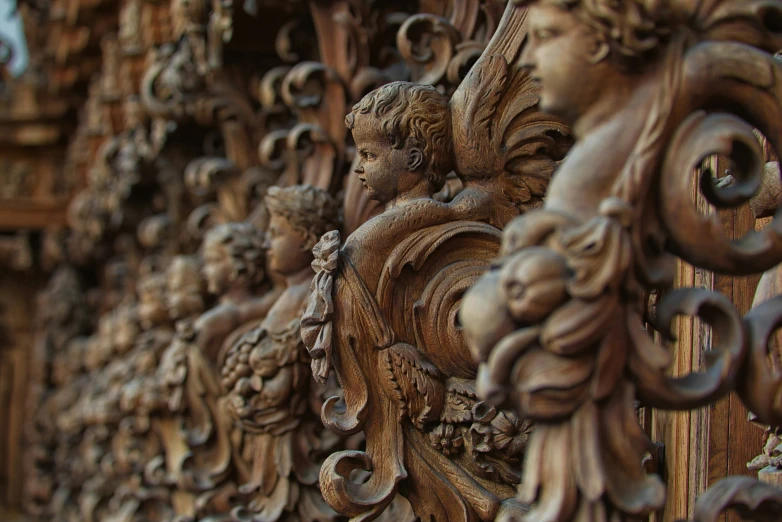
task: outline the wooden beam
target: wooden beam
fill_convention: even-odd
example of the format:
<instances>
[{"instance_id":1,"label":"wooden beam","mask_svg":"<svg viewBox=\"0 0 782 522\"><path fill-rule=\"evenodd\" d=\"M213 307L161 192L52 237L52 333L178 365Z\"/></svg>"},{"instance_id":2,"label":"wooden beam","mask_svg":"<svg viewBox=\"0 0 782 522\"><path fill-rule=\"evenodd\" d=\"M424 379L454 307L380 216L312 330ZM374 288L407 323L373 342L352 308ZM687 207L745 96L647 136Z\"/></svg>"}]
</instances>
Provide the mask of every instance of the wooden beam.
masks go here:
<instances>
[{"instance_id":1,"label":"wooden beam","mask_svg":"<svg viewBox=\"0 0 782 522\"><path fill-rule=\"evenodd\" d=\"M59 226L65 225L68 201L64 200L40 201L25 201L14 200L0 202L0 230L4 231L27 230L38 230L52 225Z\"/></svg>"}]
</instances>

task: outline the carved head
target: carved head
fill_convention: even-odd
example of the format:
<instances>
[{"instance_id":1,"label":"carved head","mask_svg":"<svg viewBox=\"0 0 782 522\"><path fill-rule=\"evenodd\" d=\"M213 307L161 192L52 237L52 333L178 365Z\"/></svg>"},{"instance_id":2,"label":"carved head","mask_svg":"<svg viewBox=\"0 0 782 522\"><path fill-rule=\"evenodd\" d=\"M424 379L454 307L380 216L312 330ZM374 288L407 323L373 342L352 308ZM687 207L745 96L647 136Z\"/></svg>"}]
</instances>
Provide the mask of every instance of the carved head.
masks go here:
<instances>
[{"instance_id":1,"label":"carved head","mask_svg":"<svg viewBox=\"0 0 782 522\"><path fill-rule=\"evenodd\" d=\"M205 307L203 296L203 281L201 275L201 268L197 258L193 256L177 256L172 261L168 268L166 275L166 304L170 318L174 321L197 315L203 312Z\"/></svg>"},{"instance_id":2,"label":"carved head","mask_svg":"<svg viewBox=\"0 0 782 522\"><path fill-rule=\"evenodd\" d=\"M521 63L541 85L541 109L572 122L588 111L620 76L638 75L643 72L643 65L649 62L664 44L671 31L671 12L668 0L515 0L516 5L529 6L529 38L521 58Z\"/></svg>"},{"instance_id":3,"label":"carved head","mask_svg":"<svg viewBox=\"0 0 782 522\"><path fill-rule=\"evenodd\" d=\"M219 225L209 230L204 239L203 246L203 256L204 262L203 275L207 283L207 288L210 293L217 295L223 294L232 288L243 286L254 286L260 283L265 276L263 253L264 233L248 223L240 222L234 222Z\"/></svg>"},{"instance_id":4,"label":"carved head","mask_svg":"<svg viewBox=\"0 0 782 522\"><path fill-rule=\"evenodd\" d=\"M285 188L270 187L266 196L265 202L270 214L267 245L268 250L267 254L269 269L283 275L295 274L309 265L313 259L311 251L322 235L329 231L337 229L339 222L339 205L326 191L307 185L297 185Z\"/></svg>"},{"instance_id":5,"label":"carved head","mask_svg":"<svg viewBox=\"0 0 782 522\"><path fill-rule=\"evenodd\" d=\"M138 310L138 314L141 326L145 329L149 329L162 324L168 320L168 314L165 307L166 279L165 273L152 272L141 277L137 286L137 292L139 301Z\"/></svg>"},{"instance_id":6,"label":"carved head","mask_svg":"<svg viewBox=\"0 0 782 522\"><path fill-rule=\"evenodd\" d=\"M359 157L355 170L368 192L369 198L385 203L417 186L423 178L428 182L430 195L443 188L446 177L453 167L452 154L451 119L447 99L433 87L405 82L393 82L371 92L355 105L346 119L346 125L352 131Z\"/></svg>"},{"instance_id":7,"label":"carved head","mask_svg":"<svg viewBox=\"0 0 782 522\"><path fill-rule=\"evenodd\" d=\"M90 337L86 342L84 363L87 370L91 371L103 367L113 358L117 358L128 352L133 346L140 331L136 303L123 303L113 310L102 315L99 320L97 334Z\"/></svg>"}]
</instances>

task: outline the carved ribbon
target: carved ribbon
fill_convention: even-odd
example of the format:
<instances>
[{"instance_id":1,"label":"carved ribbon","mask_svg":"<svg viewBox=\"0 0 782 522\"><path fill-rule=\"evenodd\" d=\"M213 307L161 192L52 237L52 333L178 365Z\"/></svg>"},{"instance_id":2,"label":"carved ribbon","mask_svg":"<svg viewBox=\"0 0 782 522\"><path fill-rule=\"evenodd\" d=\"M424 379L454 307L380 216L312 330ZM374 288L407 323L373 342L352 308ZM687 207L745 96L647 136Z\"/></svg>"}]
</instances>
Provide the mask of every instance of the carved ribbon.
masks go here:
<instances>
[{"instance_id":1,"label":"carved ribbon","mask_svg":"<svg viewBox=\"0 0 782 522\"><path fill-rule=\"evenodd\" d=\"M340 241L340 233L335 230L325 234L313 249L314 260L312 266L316 274L312 281L310 290L312 295L307 304L307 308L301 320L301 336L312 358L312 369L314 377L320 384L324 384L330 370L329 362L332 352L332 338L333 326L332 321L334 306L332 294L335 274L338 262Z\"/></svg>"}]
</instances>

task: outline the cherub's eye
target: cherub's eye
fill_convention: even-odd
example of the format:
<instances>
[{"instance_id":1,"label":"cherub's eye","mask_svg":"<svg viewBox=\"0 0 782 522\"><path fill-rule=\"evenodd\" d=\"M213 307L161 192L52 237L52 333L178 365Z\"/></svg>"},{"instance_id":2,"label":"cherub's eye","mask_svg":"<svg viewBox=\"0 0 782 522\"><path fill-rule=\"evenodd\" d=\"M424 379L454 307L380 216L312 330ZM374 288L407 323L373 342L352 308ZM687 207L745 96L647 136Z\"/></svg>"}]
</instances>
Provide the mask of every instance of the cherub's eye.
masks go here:
<instances>
[{"instance_id":1,"label":"cherub's eye","mask_svg":"<svg viewBox=\"0 0 782 522\"><path fill-rule=\"evenodd\" d=\"M535 29L534 34L535 38L540 41L544 41L549 40L556 36L556 31L549 29Z\"/></svg>"},{"instance_id":2,"label":"cherub's eye","mask_svg":"<svg viewBox=\"0 0 782 522\"><path fill-rule=\"evenodd\" d=\"M368 152L366 154L366 159L371 160L373 160L377 158L377 157L375 154Z\"/></svg>"}]
</instances>

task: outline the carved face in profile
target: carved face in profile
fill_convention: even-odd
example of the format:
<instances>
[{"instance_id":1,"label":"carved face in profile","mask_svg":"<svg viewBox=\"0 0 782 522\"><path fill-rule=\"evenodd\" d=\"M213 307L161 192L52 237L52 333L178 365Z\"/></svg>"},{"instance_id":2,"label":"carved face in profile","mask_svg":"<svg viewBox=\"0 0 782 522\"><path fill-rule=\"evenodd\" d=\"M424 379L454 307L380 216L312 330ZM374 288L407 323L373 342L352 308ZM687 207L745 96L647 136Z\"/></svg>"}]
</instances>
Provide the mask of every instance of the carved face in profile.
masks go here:
<instances>
[{"instance_id":1,"label":"carved face in profile","mask_svg":"<svg viewBox=\"0 0 782 522\"><path fill-rule=\"evenodd\" d=\"M355 122L352 131L359 160L354 171L367 191L368 197L381 203L388 203L401 194L410 190L422 181L422 173L414 168L421 165L422 153L420 149L406 144L400 148L394 148L390 139L381 129L379 120L371 114L360 114L355 116Z\"/></svg>"},{"instance_id":2,"label":"carved face in profile","mask_svg":"<svg viewBox=\"0 0 782 522\"><path fill-rule=\"evenodd\" d=\"M149 329L166 322L168 315L166 308L164 306L165 301L166 279L165 275L161 274L152 274L146 276L139 282L138 289L138 295L139 299L138 312L140 323L143 328Z\"/></svg>"},{"instance_id":3,"label":"carved face in profile","mask_svg":"<svg viewBox=\"0 0 782 522\"><path fill-rule=\"evenodd\" d=\"M223 293L230 287L234 277L233 274L234 271L226 245L222 244L217 241L209 241L209 235L204 244L204 262L203 275L207 283L207 290L212 294L219 295Z\"/></svg>"},{"instance_id":4,"label":"carved face in profile","mask_svg":"<svg viewBox=\"0 0 782 522\"><path fill-rule=\"evenodd\" d=\"M232 288L243 287L252 287L262 282L265 276L263 253L263 235L249 223L241 222L233 222L219 225L210 230L205 237L202 250L204 262L202 273L207 283L207 290L211 293L217 295L223 295Z\"/></svg>"},{"instance_id":5,"label":"carved face in profile","mask_svg":"<svg viewBox=\"0 0 782 522\"><path fill-rule=\"evenodd\" d=\"M174 320L180 320L203 312L204 306L202 294L202 282L198 264L194 259L183 256L177 256L172 262L166 274L167 283L166 296L166 304L170 318Z\"/></svg>"},{"instance_id":6,"label":"carved face in profile","mask_svg":"<svg viewBox=\"0 0 782 522\"><path fill-rule=\"evenodd\" d=\"M312 253L306 248L308 239L305 234L294 226L287 217L281 214L271 213L266 242L268 269L284 276L295 274L309 266L312 260Z\"/></svg>"},{"instance_id":7,"label":"carved face in profile","mask_svg":"<svg viewBox=\"0 0 782 522\"><path fill-rule=\"evenodd\" d=\"M113 314L108 313L101 316L98 323L98 333L89 337L85 351L85 367L88 371L92 371L102 366L109 358L113 349L113 343L111 333L115 327L116 321Z\"/></svg>"},{"instance_id":8,"label":"carved face in profile","mask_svg":"<svg viewBox=\"0 0 782 522\"><path fill-rule=\"evenodd\" d=\"M619 73L606 58L608 53L608 45L600 42L595 31L569 10L545 3L537 3L529 7L529 38L521 58L522 65L530 70L530 76L540 84L541 92L540 107L544 111L562 118L570 123L574 122L596 103L613 76Z\"/></svg>"}]
</instances>

